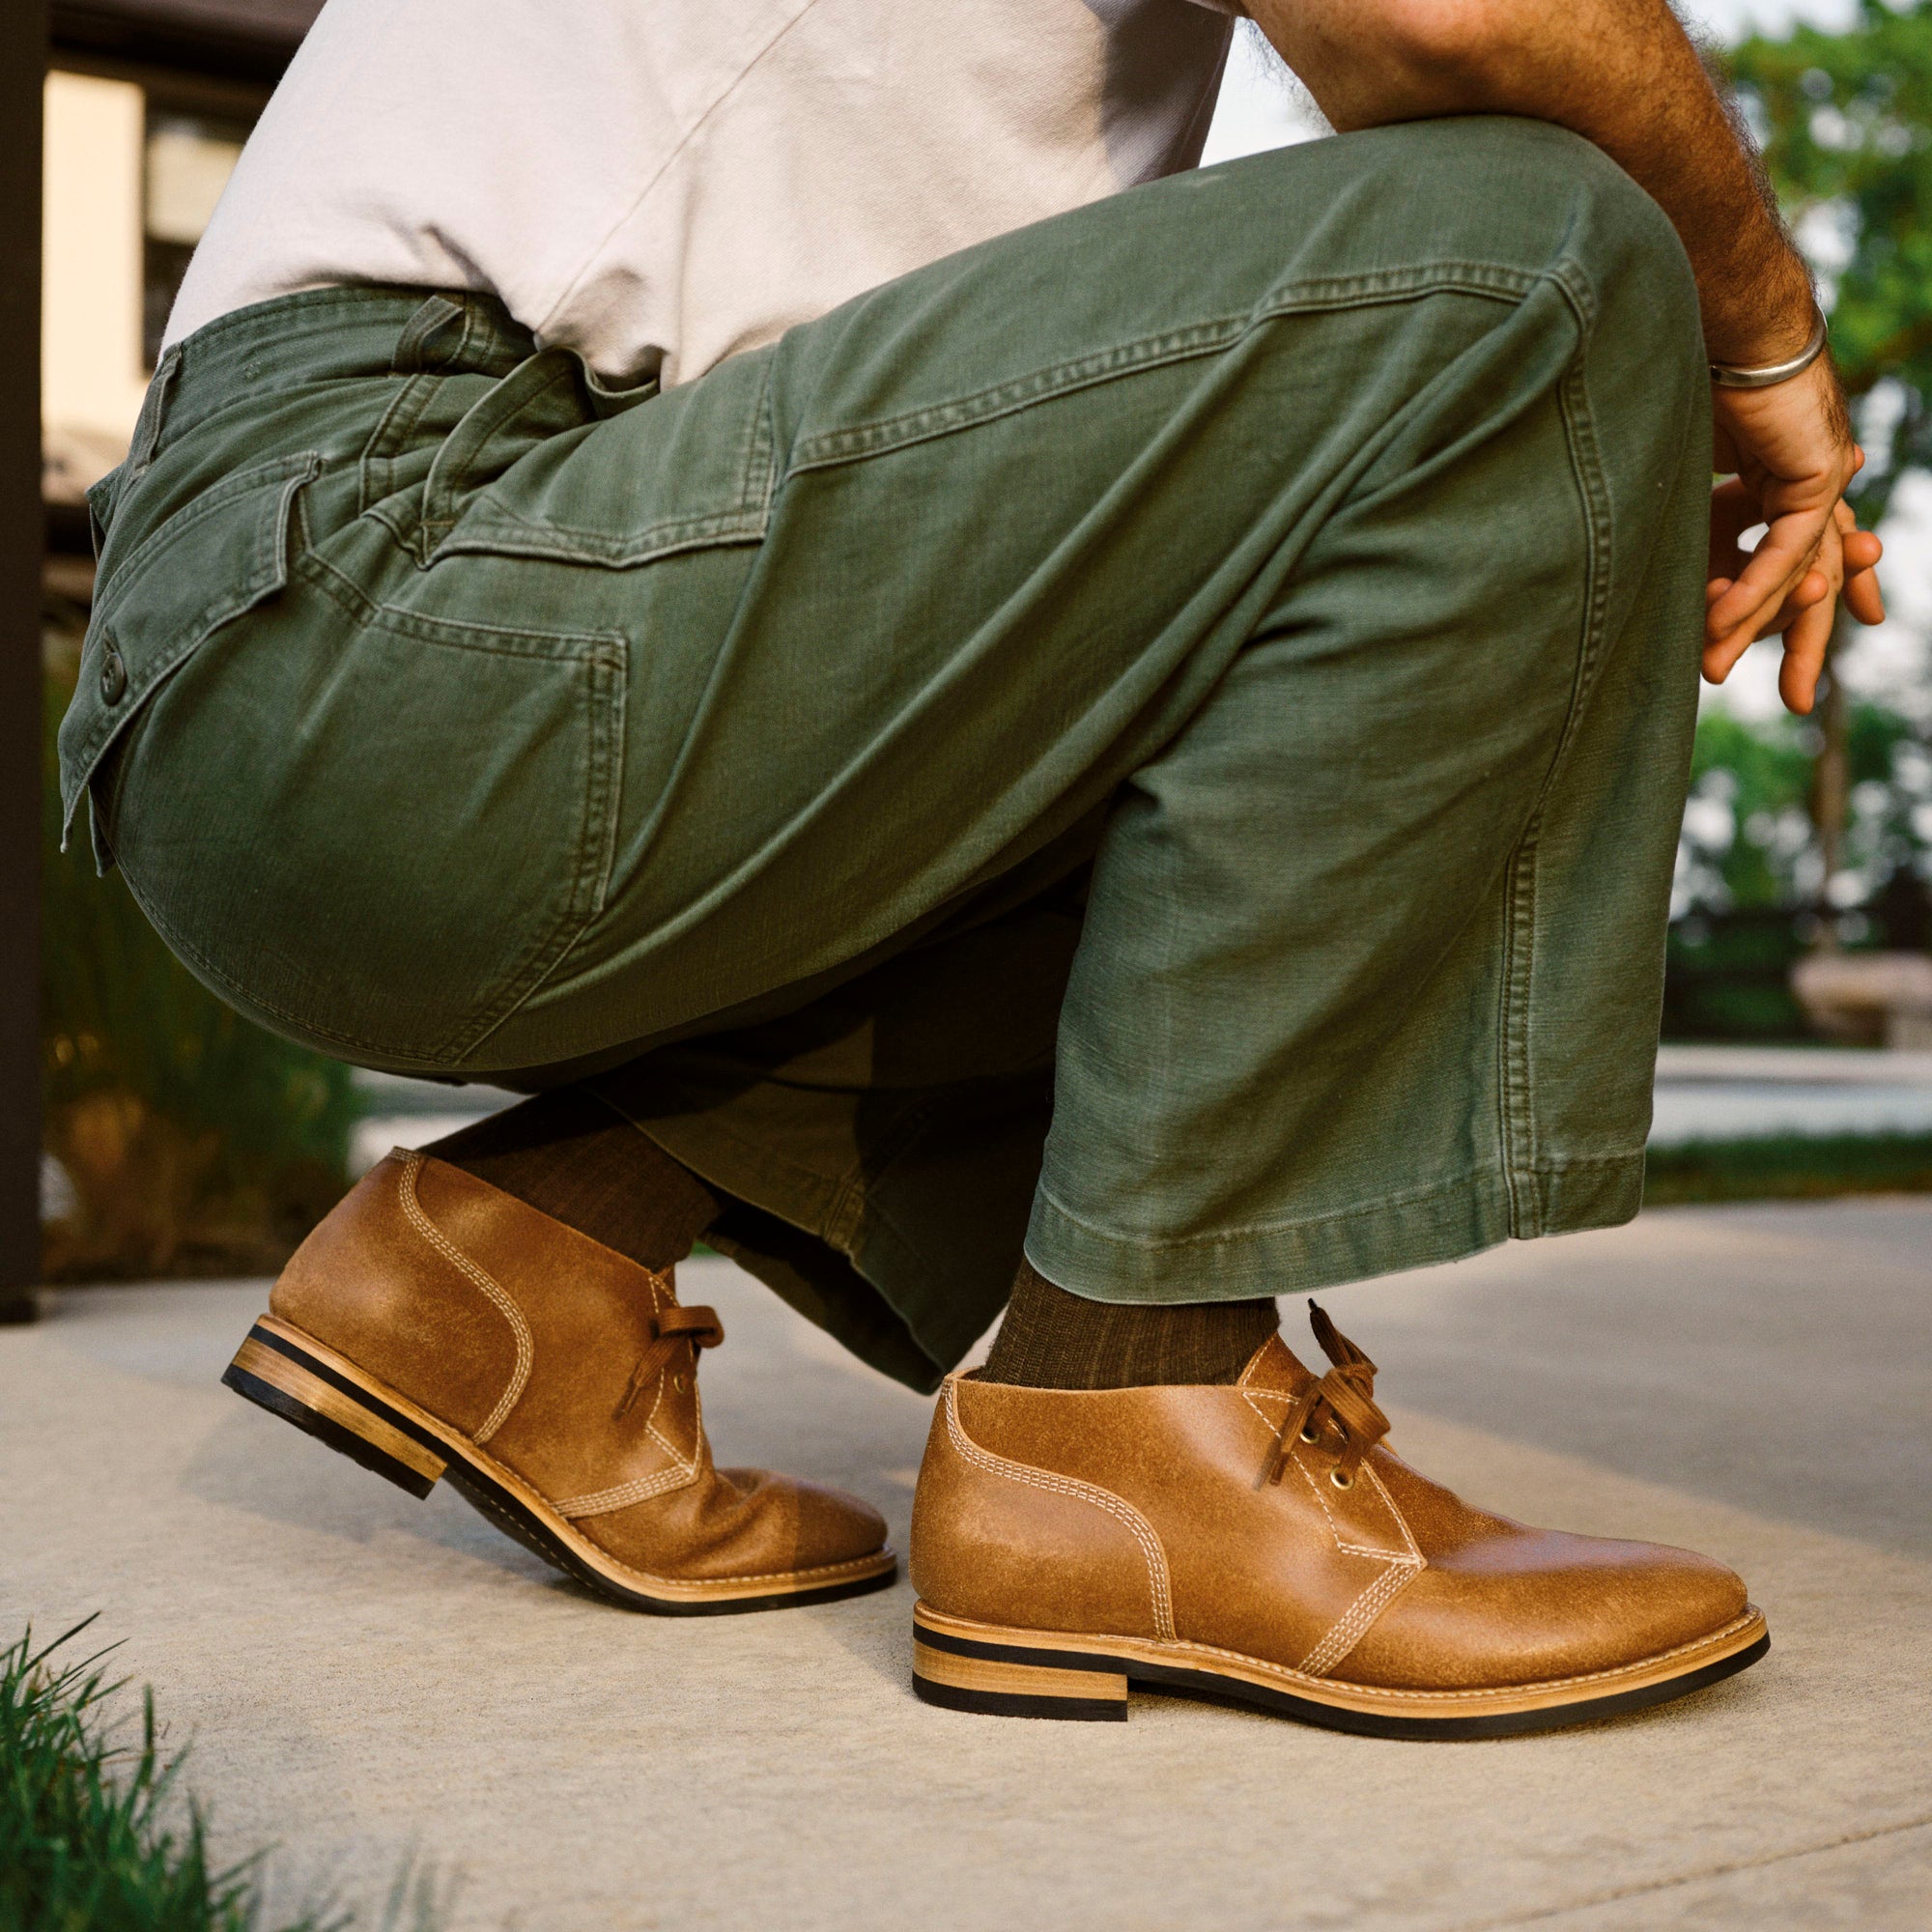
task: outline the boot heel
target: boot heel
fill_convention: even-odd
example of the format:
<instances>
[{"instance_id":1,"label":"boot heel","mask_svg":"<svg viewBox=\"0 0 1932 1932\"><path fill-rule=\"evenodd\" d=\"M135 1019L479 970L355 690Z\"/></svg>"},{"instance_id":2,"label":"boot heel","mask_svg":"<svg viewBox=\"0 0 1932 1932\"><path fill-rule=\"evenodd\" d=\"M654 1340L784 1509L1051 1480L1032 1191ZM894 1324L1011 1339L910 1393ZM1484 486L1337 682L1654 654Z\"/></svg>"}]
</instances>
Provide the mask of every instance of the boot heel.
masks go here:
<instances>
[{"instance_id":1,"label":"boot heel","mask_svg":"<svg viewBox=\"0 0 1932 1932\"><path fill-rule=\"evenodd\" d=\"M446 1466L446 1457L428 1432L290 1339L256 1323L221 1378L225 1385L419 1498L427 1497Z\"/></svg>"},{"instance_id":2,"label":"boot heel","mask_svg":"<svg viewBox=\"0 0 1932 1932\"><path fill-rule=\"evenodd\" d=\"M1071 1650L970 1638L933 1626L915 1605L914 1690L921 1700L946 1708L986 1715L1081 1720L1124 1721L1127 1716L1127 1677L1121 1661Z\"/></svg>"}]
</instances>

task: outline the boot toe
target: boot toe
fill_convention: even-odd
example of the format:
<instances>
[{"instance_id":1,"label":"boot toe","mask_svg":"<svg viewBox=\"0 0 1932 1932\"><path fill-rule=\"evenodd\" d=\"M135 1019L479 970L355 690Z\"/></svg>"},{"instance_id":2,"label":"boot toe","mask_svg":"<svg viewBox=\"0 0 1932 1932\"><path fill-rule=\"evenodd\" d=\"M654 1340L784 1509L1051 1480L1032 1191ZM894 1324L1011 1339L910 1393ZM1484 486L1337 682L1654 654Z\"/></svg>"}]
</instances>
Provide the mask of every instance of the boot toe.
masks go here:
<instances>
[{"instance_id":1,"label":"boot toe","mask_svg":"<svg viewBox=\"0 0 1932 1932\"><path fill-rule=\"evenodd\" d=\"M888 1530L882 1515L860 1497L835 1488L761 1470L733 1468L719 1471L722 1477L748 1492L759 1492L769 1499L768 1506L789 1518L790 1541L785 1568L810 1570L842 1564L873 1555L884 1548Z\"/></svg>"},{"instance_id":2,"label":"boot toe","mask_svg":"<svg viewBox=\"0 0 1932 1932\"><path fill-rule=\"evenodd\" d=\"M1333 1673L1349 1681L1391 1688L1481 1689L1551 1682L1624 1668L1711 1636L1744 1614L1747 1599L1742 1578L1716 1560L1673 1547L1519 1530L1507 1537L1464 1548L1447 1562L1425 1569L1405 1588Z\"/></svg>"}]
</instances>

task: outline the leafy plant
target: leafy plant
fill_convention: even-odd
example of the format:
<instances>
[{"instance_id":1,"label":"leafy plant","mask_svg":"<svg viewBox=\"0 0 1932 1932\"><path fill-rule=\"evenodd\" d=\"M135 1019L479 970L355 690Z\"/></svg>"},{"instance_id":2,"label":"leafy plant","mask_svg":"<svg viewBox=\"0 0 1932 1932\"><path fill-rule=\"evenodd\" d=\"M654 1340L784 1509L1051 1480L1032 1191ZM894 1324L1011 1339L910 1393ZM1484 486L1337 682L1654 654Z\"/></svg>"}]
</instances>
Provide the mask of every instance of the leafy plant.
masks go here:
<instances>
[{"instance_id":1,"label":"leafy plant","mask_svg":"<svg viewBox=\"0 0 1932 1932\"><path fill-rule=\"evenodd\" d=\"M199 1810L176 1799L180 1760L161 1757L152 1691L144 1693L138 1743L115 1745L99 1709L120 1686L104 1683L99 1656L57 1664L52 1658L84 1625L36 1652L30 1631L0 1656L0 1926L11 1932L115 1927L145 1932L240 1932L255 1923L248 1866L211 1870Z\"/></svg>"},{"instance_id":2,"label":"leafy plant","mask_svg":"<svg viewBox=\"0 0 1932 1932\"><path fill-rule=\"evenodd\" d=\"M0 1932L257 1932L262 1917L258 1855L226 1867L211 1865L203 1811L180 1787L185 1752L163 1756L152 1690L143 1690L138 1731L131 1740L118 1737L129 1727L108 1712L123 1684L106 1682L101 1652L76 1659L56 1657L93 1622L91 1618L36 1651L31 1629L0 1655ZM432 1932L443 1906L431 1872L410 1861L398 1875L379 1922L390 1932ZM278 1932L347 1932L355 1915L324 1907L283 1923Z\"/></svg>"}]
</instances>

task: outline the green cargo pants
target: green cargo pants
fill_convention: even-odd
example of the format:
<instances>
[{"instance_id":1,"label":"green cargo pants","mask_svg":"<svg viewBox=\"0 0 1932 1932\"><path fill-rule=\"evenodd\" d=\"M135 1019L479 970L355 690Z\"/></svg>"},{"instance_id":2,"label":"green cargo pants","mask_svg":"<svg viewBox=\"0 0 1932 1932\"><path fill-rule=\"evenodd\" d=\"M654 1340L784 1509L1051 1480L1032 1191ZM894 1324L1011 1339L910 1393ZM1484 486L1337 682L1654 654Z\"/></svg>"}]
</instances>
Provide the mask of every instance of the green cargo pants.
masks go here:
<instances>
[{"instance_id":1,"label":"green cargo pants","mask_svg":"<svg viewBox=\"0 0 1932 1932\"><path fill-rule=\"evenodd\" d=\"M736 1204L719 1237L865 1356L928 1385L998 1311L1021 1247L1060 1284L1101 1299L1191 1300L1316 1287L1633 1214L1639 1198L1666 908L1693 716L1709 440L1694 286L1664 216L1604 155L1548 125L1474 118L1351 134L1143 187L940 261L673 390L614 392L480 297L361 287L303 293L222 319L164 358L128 464L97 492L101 587L62 753L68 808L89 789L98 840L183 960L244 1013L366 1065L537 1086L583 1077Z\"/></svg>"}]
</instances>

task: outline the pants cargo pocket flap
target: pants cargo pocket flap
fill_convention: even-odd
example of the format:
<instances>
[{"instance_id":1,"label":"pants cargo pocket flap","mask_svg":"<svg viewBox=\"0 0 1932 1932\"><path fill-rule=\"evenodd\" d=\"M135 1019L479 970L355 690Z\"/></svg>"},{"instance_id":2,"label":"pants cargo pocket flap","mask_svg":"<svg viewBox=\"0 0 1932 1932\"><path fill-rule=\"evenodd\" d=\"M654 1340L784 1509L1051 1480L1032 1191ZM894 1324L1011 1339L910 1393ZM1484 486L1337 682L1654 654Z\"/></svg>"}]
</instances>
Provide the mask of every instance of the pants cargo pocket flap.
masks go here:
<instances>
[{"instance_id":1,"label":"pants cargo pocket flap","mask_svg":"<svg viewBox=\"0 0 1932 1932\"><path fill-rule=\"evenodd\" d=\"M76 693L59 730L63 848L80 796L100 760L159 684L216 629L281 589L288 579L288 526L296 494L321 469L318 455L303 453L248 468L203 492L141 540L131 556L108 559L107 591L97 606L83 646Z\"/></svg>"}]
</instances>

